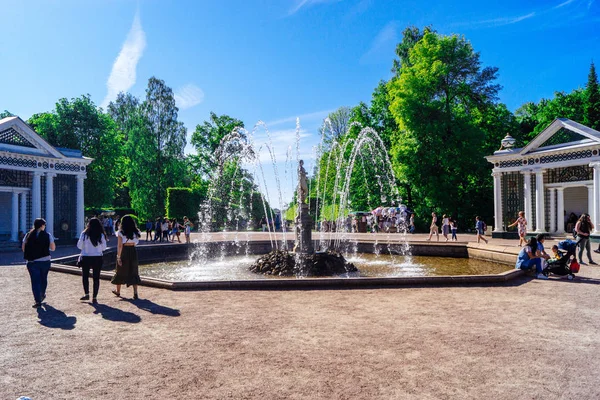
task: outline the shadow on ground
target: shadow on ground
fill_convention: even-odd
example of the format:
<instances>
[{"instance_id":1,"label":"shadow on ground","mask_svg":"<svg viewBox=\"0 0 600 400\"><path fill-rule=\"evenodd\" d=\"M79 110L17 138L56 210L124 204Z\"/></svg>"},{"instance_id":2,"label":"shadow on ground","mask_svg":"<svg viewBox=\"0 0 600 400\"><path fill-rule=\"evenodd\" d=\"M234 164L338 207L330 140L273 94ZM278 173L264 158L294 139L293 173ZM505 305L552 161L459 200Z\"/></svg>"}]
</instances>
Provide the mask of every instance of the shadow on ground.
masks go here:
<instances>
[{"instance_id":1,"label":"shadow on ground","mask_svg":"<svg viewBox=\"0 0 600 400\"><path fill-rule=\"evenodd\" d=\"M142 310L149 312L153 314L177 317L181 315L179 310L165 306L160 305L155 303L150 300L146 299L140 299L136 300L130 299L124 299L137 307Z\"/></svg>"},{"instance_id":2,"label":"shadow on ground","mask_svg":"<svg viewBox=\"0 0 600 400\"><path fill-rule=\"evenodd\" d=\"M136 314L126 311L121 310L104 304L97 304L89 303L95 309L94 314L101 314L102 318L110 321L118 322L137 323L141 322L141 317Z\"/></svg>"},{"instance_id":3,"label":"shadow on ground","mask_svg":"<svg viewBox=\"0 0 600 400\"><path fill-rule=\"evenodd\" d=\"M67 316L64 312L44 303L42 306L37 308L37 311L39 320L38 322L42 325L49 328L57 328L65 330L70 330L74 329L77 320L75 316Z\"/></svg>"}]
</instances>

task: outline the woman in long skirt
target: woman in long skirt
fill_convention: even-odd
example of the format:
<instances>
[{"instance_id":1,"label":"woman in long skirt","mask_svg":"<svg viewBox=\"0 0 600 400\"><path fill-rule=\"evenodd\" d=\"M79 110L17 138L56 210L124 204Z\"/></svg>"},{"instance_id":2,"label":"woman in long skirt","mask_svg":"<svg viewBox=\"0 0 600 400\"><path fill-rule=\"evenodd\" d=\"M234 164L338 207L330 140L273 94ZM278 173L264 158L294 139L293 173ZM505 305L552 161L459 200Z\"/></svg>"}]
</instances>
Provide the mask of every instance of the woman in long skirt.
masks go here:
<instances>
[{"instance_id":1,"label":"woman in long skirt","mask_svg":"<svg viewBox=\"0 0 600 400\"><path fill-rule=\"evenodd\" d=\"M117 296L120 296L121 285L133 286L134 294L133 299L138 299L138 286L141 282L139 275L138 264L138 260L136 247L139 241L141 234L133 218L129 215L125 215L121 220L120 228L117 235L118 239L117 248L117 262L116 271L111 281L111 283L116 285L116 290L111 291Z\"/></svg>"}]
</instances>

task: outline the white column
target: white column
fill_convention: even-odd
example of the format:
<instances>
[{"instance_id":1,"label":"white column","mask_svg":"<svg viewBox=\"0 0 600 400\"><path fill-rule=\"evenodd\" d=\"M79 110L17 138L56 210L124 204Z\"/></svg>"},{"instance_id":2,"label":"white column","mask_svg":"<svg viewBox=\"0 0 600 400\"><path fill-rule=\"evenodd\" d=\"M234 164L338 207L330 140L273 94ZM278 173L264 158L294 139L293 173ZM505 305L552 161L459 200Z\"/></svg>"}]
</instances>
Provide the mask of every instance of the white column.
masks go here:
<instances>
[{"instance_id":1,"label":"white column","mask_svg":"<svg viewBox=\"0 0 600 400\"><path fill-rule=\"evenodd\" d=\"M550 232L554 233L555 231L556 233L556 204L555 206L556 198L556 189L554 188L549 188L550 213Z\"/></svg>"},{"instance_id":2,"label":"white column","mask_svg":"<svg viewBox=\"0 0 600 400\"><path fill-rule=\"evenodd\" d=\"M77 191L76 200L77 198L76 207L76 231L78 234L83 231L84 227L85 210L84 209L84 185L85 175L77 175Z\"/></svg>"},{"instance_id":3,"label":"white column","mask_svg":"<svg viewBox=\"0 0 600 400\"><path fill-rule=\"evenodd\" d=\"M47 172L46 175L46 213L45 217L46 221L46 231L54 235L54 225L53 227L54 219L53 184L53 179L58 174Z\"/></svg>"},{"instance_id":4,"label":"white column","mask_svg":"<svg viewBox=\"0 0 600 400\"><path fill-rule=\"evenodd\" d=\"M587 185L588 193L588 213L592 222L595 220L594 199L594 186L592 185ZM594 232L598 231L597 230L594 223Z\"/></svg>"},{"instance_id":5,"label":"white column","mask_svg":"<svg viewBox=\"0 0 600 400\"><path fill-rule=\"evenodd\" d=\"M19 205L18 200L19 192L12 192L12 207L11 232L10 241L18 241L18 227L19 221L18 217L19 213Z\"/></svg>"},{"instance_id":6,"label":"white column","mask_svg":"<svg viewBox=\"0 0 600 400\"><path fill-rule=\"evenodd\" d=\"M600 233L600 227L598 226L600 221L600 162L594 162L589 164L590 167L593 167L594 171L593 176L593 208L593 213L590 212L594 226L594 230L593 233Z\"/></svg>"},{"instance_id":7,"label":"white column","mask_svg":"<svg viewBox=\"0 0 600 400\"><path fill-rule=\"evenodd\" d=\"M557 189L557 223L558 225L556 233L563 234L565 233L564 220L564 188L560 187L558 188Z\"/></svg>"},{"instance_id":8,"label":"white column","mask_svg":"<svg viewBox=\"0 0 600 400\"><path fill-rule=\"evenodd\" d=\"M532 212L531 189L531 171L523 171L524 179L524 208L525 216L528 225L528 229L533 229L532 222Z\"/></svg>"},{"instance_id":9,"label":"white column","mask_svg":"<svg viewBox=\"0 0 600 400\"><path fill-rule=\"evenodd\" d=\"M20 206L21 221L20 222L20 229L23 234L28 231L27 226L27 192L25 191L21 193Z\"/></svg>"},{"instance_id":10,"label":"white column","mask_svg":"<svg viewBox=\"0 0 600 400\"><path fill-rule=\"evenodd\" d=\"M543 175L545 171L541 170L535 171L536 181L536 232L545 232L545 204Z\"/></svg>"},{"instance_id":11,"label":"white column","mask_svg":"<svg viewBox=\"0 0 600 400\"><path fill-rule=\"evenodd\" d=\"M491 172L494 179L494 217L495 222L494 231L497 232L503 232L503 227L502 223L503 221L502 199L501 176L502 176L501 172Z\"/></svg>"},{"instance_id":12,"label":"white column","mask_svg":"<svg viewBox=\"0 0 600 400\"><path fill-rule=\"evenodd\" d=\"M32 201L31 224L33 227L33 221L37 218L41 218L41 179L42 172L35 171L33 172L32 195Z\"/></svg>"}]
</instances>

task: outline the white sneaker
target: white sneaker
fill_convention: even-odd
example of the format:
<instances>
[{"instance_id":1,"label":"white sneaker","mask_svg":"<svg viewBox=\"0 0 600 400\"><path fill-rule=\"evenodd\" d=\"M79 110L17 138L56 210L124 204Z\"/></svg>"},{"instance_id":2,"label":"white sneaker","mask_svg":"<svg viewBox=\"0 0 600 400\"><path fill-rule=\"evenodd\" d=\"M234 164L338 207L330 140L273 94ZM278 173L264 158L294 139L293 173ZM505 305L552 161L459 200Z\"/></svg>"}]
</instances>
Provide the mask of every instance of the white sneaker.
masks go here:
<instances>
[{"instance_id":1,"label":"white sneaker","mask_svg":"<svg viewBox=\"0 0 600 400\"><path fill-rule=\"evenodd\" d=\"M547 280L549 279L548 276L545 275L541 273L537 275L537 278L540 279Z\"/></svg>"}]
</instances>

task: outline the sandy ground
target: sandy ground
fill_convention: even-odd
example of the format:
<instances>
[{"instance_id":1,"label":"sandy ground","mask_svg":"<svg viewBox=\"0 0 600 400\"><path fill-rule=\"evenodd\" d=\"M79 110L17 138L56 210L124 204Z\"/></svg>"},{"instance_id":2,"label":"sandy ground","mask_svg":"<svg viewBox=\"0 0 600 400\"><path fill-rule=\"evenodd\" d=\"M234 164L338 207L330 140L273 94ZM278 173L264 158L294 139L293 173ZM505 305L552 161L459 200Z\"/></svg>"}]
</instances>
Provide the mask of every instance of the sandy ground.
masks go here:
<instances>
[{"instance_id":1,"label":"sandy ground","mask_svg":"<svg viewBox=\"0 0 600 400\"><path fill-rule=\"evenodd\" d=\"M179 292L140 287L141 300L135 301L113 297L110 284L102 280L99 306L77 300L82 294L80 277L50 272L47 305L39 310L33 309L28 276L24 266L0 266L0 399L15 399L22 394L39 399L482 399L600 399L600 290L600 267L583 267L577 281L521 279L506 286L441 288L428 287L393 289L280 291L213 291ZM131 297L131 289L123 289L124 296Z\"/></svg>"}]
</instances>

